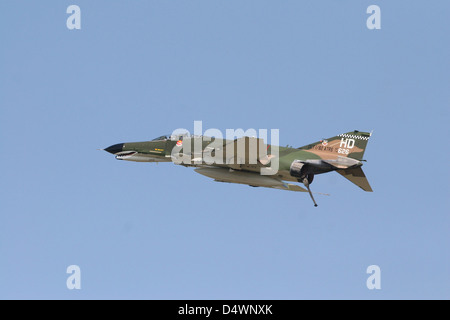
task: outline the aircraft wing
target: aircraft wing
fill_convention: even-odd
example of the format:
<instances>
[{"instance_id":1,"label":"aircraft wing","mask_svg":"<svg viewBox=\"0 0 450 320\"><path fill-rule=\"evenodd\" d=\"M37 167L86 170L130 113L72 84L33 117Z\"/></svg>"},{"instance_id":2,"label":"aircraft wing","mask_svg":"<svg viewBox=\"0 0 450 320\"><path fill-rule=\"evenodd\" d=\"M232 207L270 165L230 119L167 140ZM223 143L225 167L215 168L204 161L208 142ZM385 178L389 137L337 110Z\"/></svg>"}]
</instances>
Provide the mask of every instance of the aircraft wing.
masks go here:
<instances>
[{"instance_id":1,"label":"aircraft wing","mask_svg":"<svg viewBox=\"0 0 450 320\"><path fill-rule=\"evenodd\" d=\"M273 188L283 190L302 192L307 192L307 190L297 185L293 184L286 183L278 179L274 178L270 176L264 176L257 173L244 171L240 171L226 168L212 167L200 167L194 170L198 173L211 178L218 182L224 182L231 183L244 184L255 187L260 187Z\"/></svg>"},{"instance_id":2,"label":"aircraft wing","mask_svg":"<svg viewBox=\"0 0 450 320\"><path fill-rule=\"evenodd\" d=\"M275 156L267 153L267 146L264 142L264 139L249 137L243 137L231 141L224 140L224 144L213 147L207 147L203 155L206 159L208 156L222 158L223 164L233 169L247 170L254 171L270 163L270 162Z\"/></svg>"}]
</instances>

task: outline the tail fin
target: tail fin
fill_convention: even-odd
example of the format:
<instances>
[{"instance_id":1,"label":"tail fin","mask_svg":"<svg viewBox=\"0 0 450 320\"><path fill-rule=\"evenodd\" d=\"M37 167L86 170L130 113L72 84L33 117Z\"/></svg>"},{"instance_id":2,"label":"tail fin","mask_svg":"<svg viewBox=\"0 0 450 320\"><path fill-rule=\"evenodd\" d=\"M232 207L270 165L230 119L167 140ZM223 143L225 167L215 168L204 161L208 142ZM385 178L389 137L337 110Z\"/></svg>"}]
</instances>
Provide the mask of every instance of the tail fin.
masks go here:
<instances>
[{"instance_id":1,"label":"tail fin","mask_svg":"<svg viewBox=\"0 0 450 320\"><path fill-rule=\"evenodd\" d=\"M355 130L355 131L342 134L301 147L298 149L311 152L323 159L333 159L339 156L344 157L348 157L357 160L363 160L363 156L369 139L372 133L364 132L360 132Z\"/></svg>"}]
</instances>

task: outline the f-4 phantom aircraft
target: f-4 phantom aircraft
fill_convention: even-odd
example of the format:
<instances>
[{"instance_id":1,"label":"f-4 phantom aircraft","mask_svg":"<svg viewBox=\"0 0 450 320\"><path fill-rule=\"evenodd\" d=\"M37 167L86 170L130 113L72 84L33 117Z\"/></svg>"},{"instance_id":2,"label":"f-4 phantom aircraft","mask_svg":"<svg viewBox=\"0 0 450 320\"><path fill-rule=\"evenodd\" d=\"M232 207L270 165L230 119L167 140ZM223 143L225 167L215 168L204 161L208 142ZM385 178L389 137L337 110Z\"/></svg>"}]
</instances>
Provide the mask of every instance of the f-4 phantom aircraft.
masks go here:
<instances>
[{"instance_id":1,"label":"f-4 phantom aircraft","mask_svg":"<svg viewBox=\"0 0 450 320\"><path fill-rule=\"evenodd\" d=\"M115 144L103 150L115 155L116 159L121 160L141 162L171 162L188 167L195 167L196 172L220 182L244 184L254 187L262 187L301 192L308 192L315 206L317 205L310 188L315 175L335 171L365 191L372 192L372 189L362 169L364 153L371 133L357 131L353 131L315 142L299 148L283 147L264 144L263 139L251 137L243 137L232 140L218 139L202 136L178 135L168 136L164 135L150 141ZM289 182L302 182L306 189L298 185Z\"/></svg>"}]
</instances>

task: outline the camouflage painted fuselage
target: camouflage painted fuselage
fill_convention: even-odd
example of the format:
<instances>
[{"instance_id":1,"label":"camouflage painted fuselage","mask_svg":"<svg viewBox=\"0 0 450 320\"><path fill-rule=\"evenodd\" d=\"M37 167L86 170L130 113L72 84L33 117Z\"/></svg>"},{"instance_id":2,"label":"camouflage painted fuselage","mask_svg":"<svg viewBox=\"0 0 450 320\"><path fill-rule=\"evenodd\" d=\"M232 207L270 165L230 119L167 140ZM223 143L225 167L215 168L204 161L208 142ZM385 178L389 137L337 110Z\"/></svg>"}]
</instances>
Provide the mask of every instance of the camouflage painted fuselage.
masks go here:
<instances>
[{"instance_id":1,"label":"camouflage painted fuselage","mask_svg":"<svg viewBox=\"0 0 450 320\"><path fill-rule=\"evenodd\" d=\"M364 152L371 134L366 132L353 131L315 142L299 148L283 147L266 145L262 139L247 137L232 140L220 139L214 139L202 136L192 137L178 137L174 139L164 136L151 141L122 143L111 146L105 150L115 155L118 160L122 160L142 162L172 162L188 167L196 167L196 172L215 179L215 181L237 183L295 191L307 191L299 186L285 183L282 181L302 182L308 189L315 175L332 171L336 171L366 191L373 191L361 169ZM261 176L262 169L271 169L270 174L264 173L265 177Z\"/></svg>"}]
</instances>

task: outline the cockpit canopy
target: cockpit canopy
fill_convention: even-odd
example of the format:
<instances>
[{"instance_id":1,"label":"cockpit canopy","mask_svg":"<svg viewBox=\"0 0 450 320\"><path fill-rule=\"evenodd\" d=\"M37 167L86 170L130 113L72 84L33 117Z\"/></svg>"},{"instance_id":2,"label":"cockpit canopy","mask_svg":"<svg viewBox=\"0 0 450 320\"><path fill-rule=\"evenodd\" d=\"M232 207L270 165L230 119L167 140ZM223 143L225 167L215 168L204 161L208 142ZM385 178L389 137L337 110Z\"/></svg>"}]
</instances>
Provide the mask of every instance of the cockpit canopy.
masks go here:
<instances>
[{"instance_id":1,"label":"cockpit canopy","mask_svg":"<svg viewBox=\"0 0 450 320\"><path fill-rule=\"evenodd\" d=\"M185 133L186 132L182 133L169 135L163 135L151 140L152 141L165 141L170 140L174 141L183 140L183 138L187 138L190 137L189 133Z\"/></svg>"},{"instance_id":2,"label":"cockpit canopy","mask_svg":"<svg viewBox=\"0 0 450 320\"><path fill-rule=\"evenodd\" d=\"M152 141L164 141L169 139L169 136L167 135L162 135L164 136L160 136L156 138L151 140Z\"/></svg>"}]
</instances>

